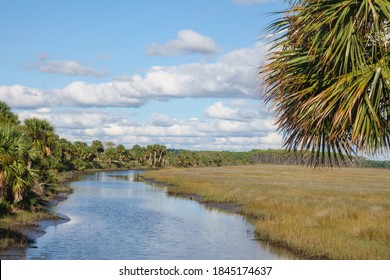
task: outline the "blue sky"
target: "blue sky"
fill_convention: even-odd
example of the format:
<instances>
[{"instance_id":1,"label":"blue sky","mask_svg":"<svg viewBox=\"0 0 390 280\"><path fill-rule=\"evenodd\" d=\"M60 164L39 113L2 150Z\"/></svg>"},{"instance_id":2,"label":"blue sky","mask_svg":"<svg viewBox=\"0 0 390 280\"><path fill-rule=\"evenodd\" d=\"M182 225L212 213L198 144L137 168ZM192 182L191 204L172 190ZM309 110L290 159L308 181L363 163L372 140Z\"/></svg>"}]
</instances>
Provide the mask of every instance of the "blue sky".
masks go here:
<instances>
[{"instance_id":1,"label":"blue sky","mask_svg":"<svg viewBox=\"0 0 390 280\"><path fill-rule=\"evenodd\" d=\"M195 1L169 0L103 0L63 1L41 0L0 0L0 99L8 103L21 119L35 117L48 119L56 128L57 134L72 141L84 141L88 143L95 139L112 142L130 147L135 144L145 145L159 143L168 147L199 150L228 150L245 151L255 149L282 148L282 136L277 133L272 114L265 108L260 98L258 67L265 63L268 47L261 38L265 28L272 20L270 13L283 10L286 4L283 0L199 0Z\"/></svg>"}]
</instances>

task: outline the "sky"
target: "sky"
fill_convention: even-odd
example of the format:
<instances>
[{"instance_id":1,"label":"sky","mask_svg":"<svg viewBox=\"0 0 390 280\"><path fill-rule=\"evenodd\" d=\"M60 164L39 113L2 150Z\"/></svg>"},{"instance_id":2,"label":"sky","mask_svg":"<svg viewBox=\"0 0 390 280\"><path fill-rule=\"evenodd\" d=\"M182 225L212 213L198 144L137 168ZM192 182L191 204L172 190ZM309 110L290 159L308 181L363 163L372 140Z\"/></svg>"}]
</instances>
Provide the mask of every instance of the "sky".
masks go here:
<instances>
[{"instance_id":1,"label":"sky","mask_svg":"<svg viewBox=\"0 0 390 280\"><path fill-rule=\"evenodd\" d=\"M96 139L126 146L158 144L177 149L247 151L253 149L277 149L282 147L282 136L275 125L275 118L261 99L259 68L266 62L269 45L265 40L265 27L272 22L274 12L284 10L287 4L281 0L141 0L71 0L63 1L41 0L0 0L0 100L5 101L22 120L35 117L49 120L55 127L58 135L71 141L81 141L89 143Z\"/></svg>"}]
</instances>

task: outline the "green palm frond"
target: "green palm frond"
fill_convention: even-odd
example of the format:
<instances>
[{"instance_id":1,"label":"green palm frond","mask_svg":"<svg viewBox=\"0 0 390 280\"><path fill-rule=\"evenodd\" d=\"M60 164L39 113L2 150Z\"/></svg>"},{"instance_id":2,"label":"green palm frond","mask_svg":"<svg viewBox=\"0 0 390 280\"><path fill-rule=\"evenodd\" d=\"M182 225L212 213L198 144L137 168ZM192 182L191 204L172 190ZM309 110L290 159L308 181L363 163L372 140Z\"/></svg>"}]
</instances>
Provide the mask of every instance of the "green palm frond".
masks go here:
<instances>
[{"instance_id":1,"label":"green palm frond","mask_svg":"<svg viewBox=\"0 0 390 280\"><path fill-rule=\"evenodd\" d=\"M0 125L0 173L1 177L0 186L0 190L2 195L10 196L12 194L15 203L16 202L20 201L26 193L33 185L37 177L36 172L28 167L30 162L36 158L36 152L30 140L22 131L19 127L9 124ZM9 197L5 197L5 199L10 199Z\"/></svg>"},{"instance_id":2,"label":"green palm frond","mask_svg":"<svg viewBox=\"0 0 390 280\"><path fill-rule=\"evenodd\" d=\"M12 192L14 200L16 203L22 200L25 194L33 187L35 180L36 178L37 180L37 175L35 171L28 168L23 164L19 162L14 162L12 166L9 168L11 169L14 176L13 178L12 185Z\"/></svg>"},{"instance_id":3,"label":"green palm frond","mask_svg":"<svg viewBox=\"0 0 390 280\"><path fill-rule=\"evenodd\" d=\"M25 133L29 136L34 146L40 151L43 156L48 156L51 152L50 146L54 146L54 143L50 140L55 136L54 132L54 128L49 121L35 118L30 119L24 119L24 129Z\"/></svg>"},{"instance_id":4,"label":"green palm frond","mask_svg":"<svg viewBox=\"0 0 390 280\"><path fill-rule=\"evenodd\" d=\"M347 0L343 1L323 0L298 0L293 2L291 8L283 13L281 17L268 26L267 31L279 35L272 42L270 54L270 62L260 69L266 90L265 101L272 104L280 131L284 133L285 146L290 150L297 149L311 150L313 156L312 163L316 165L343 161L357 152L375 154L388 151L390 147L390 53L390 5L388 0Z\"/></svg>"}]
</instances>

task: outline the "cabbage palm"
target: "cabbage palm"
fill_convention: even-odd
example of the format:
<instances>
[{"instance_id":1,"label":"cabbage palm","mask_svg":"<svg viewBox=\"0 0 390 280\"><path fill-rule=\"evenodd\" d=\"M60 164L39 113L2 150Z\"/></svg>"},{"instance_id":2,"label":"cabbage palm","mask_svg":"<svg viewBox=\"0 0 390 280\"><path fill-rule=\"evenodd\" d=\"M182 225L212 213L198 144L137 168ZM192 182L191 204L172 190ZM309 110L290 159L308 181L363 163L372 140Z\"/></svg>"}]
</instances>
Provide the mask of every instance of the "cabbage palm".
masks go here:
<instances>
[{"instance_id":1,"label":"cabbage palm","mask_svg":"<svg viewBox=\"0 0 390 280\"><path fill-rule=\"evenodd\" d=\"M261 69L265 86L265 101L272 104L277 117L277 124L284 135L285 146L290 150L300 149L312 151L312 163L316 165L337 162L358 153L376 154L390 150L390 5L388 0L297 0L291 2L290 10L282 12L279 18L270 25L267 30L276 36L271 47L269 63Z\"/></svg>"},{"instance_id":2,"label":"cabbage palm","mask_svg":"<svg viewBox=\"0 0 390 280\"><path fill-rule=\"evenodd\" d=\"M24 127L25 133L29 136L32 141L33 145L40 151L41 151L44 157L50 156L52 152L51 146L55 144L51 139L55 136L54 132L54 128L47 120L43 120L35 118L30 119L24 119Z\"/></svg>"},{"instance_id":3,"label":"cabbage palm","mask_svg":"<svg viewBox=\"0 0 390 280\"><path fill-rule=\"evenodd\" d=\"M17 115L12 112L11 109L5 102L1 101L0 102L0 123L9 123L17 125L20 123Z\"/></svg>"},{"instance_id":4,"label":"cabbage palm","mask_svg":"<svg viewBox=\"0 0 390 280\"><path fill-rule=\"evenodd\" d=\"M36 154L31 142L29 138L16 126L8 124L2 124L0 127L0 197L10 201L19 202L23 197L34 185L36 177L36 172L28 167L28 163L35 158Z\"/></svg>"}]
</instances>

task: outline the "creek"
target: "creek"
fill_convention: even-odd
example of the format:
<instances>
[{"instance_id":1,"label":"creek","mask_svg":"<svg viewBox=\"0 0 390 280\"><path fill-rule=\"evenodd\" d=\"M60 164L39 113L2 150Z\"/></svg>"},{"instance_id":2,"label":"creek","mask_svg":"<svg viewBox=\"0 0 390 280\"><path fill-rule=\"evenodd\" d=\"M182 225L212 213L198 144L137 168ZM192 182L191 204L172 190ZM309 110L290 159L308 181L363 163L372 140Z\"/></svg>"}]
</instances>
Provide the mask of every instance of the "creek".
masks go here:
<instances>
[{"instance_id":1,"label":"creek","mask_svg":"<svg viewBox=\"0 0 390 280\"><path fill-rule=\"evenodd\" d=\"M278 259L282 258L272 247L265 245L254 238L253 227L244 217L214 208L207 207L195 201L178 197L169 196L165 187L138 181L138 174L144 171L132 170L128 171L100 172L84 175L69 184L75 191L65 200L53 207L53 211L68 216L70 221L56 223L45 228L45 233L38 238L31 248L25 249L23 254L25 259L56 259L79 260L85 259L94 260L102 259L123 260L188 260L192 259L207 260L219 259L223 260L234 259L240 260L249 259Z\"/></svg>"}]
</instances>

